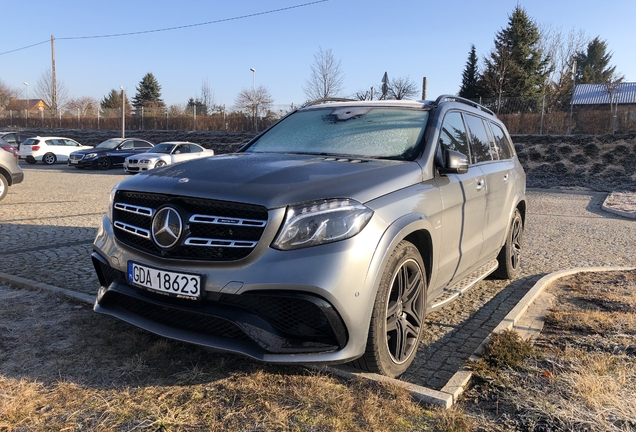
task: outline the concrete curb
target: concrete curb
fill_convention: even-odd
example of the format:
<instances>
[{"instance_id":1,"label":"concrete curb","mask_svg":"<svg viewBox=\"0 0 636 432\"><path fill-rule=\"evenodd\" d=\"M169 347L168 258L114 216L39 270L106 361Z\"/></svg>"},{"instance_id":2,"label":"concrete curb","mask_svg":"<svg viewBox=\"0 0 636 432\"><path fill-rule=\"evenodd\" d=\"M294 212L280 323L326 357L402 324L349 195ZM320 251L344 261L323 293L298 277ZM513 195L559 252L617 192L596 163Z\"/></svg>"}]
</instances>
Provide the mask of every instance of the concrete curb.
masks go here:
<instances>
[{"instance_id":1,"label":"concrete curb","mask_svg":"<svg viewBox=\"0 0 636 432\"><path fill-rule=\"evenodd\" d=\"M612 191L606 198L601 206L604 211L624 217L632 219L636 219L636 212L634 211L623 210L623 209L613 207L610 203L616 199L615 195L618 193ZM636 199L632 198L631 200L633 201Z\"/></svg>"},{"instance_id":2,"label":"concrete curb","mask_svg":"<svg viewBox=\"0 0 636 432\"><path fill-rule=\"evenodd\" d=\"M8 283L22 288L34 290L44 290L65 295L76 300L92 305L95 297L87 294L80 293L70 290L34 281L21 277L0 272L0 281Z\"/></svg>"},{"instance_id":3,"label":"concrete curb","mask_svg":"<svg viewBox=\"0 0 636 432\"><path fill-rule=\"evenodd\" d=\"M589 272L624 271L636 270L636 267L592 267L590 268L578 268L551 273L541 278L491 332L475 351L469 360L477 360L494 334L510 329L515 329L521 333L527 338L537 334L542 330L545 313L550 308L551 301L540 303L539 298L547 286L559 279L576 273ZM347 379L363 379L378 382L390 383L406 389L415 399L424 403L449 408L454 404L462 393L472 377L472 372L464 368L455 373L441 390L436 390L376 374L359 372L355 369L345 366L317 366L311 368ZM0 281L8 283L26 289L39 289L62 294L79 301L93 305L94 296L65 289L0 272ZM540 305L527 317L523 317L531 306L536 303Z\"/></svg>"}]
</instances>

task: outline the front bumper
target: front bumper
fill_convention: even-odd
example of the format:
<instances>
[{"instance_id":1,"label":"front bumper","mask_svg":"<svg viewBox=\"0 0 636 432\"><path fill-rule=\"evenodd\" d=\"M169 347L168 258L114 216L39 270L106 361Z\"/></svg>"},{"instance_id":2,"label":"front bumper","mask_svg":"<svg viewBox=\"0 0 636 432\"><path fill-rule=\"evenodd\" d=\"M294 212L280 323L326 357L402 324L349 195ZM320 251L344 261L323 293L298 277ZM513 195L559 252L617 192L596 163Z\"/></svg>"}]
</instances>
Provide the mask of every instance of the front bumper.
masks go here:
<instances>
[{"instance_id":1,"label":"front bumper","mask_svg":"<svg viewBox=\"0 0 636 432\"><path fill-rule=\"evenodd\" d=\"M153 257L124 245L114 238L113 228L108 217L104 218L94 243L93 261L101 286L94 307L95 311L113 316L159 335L212 348L245 355L258 360L275 363L343 363L359 357L365 349L371 312L375 295L372 278L366 278L377 241L377 233L382 231L367 228L357 236L349 240L311 248L285 252L272 249L268 247L285 212L281 210L280 214L271 216L271 230L265 232L258 247L246 258L233 262L210 262L164 259ZM130 260L158 267L201 274L206 283L203 300L177 299L129 285L126 279L127 264Z\"/></svg>"},{"instance_id":2,"label":"front bumper","mask_svg":"<svg viewBox=\"0 0 636 432\"><path fill-rule=\"evenodd\" d=\"M93 254L93 262L102 284L95 303L95 311L113 316L160 335L205 346L243 353L254 358L263 360L269 355L332 352L342 348L346 344L347 336L344 324L332 305L319 297L290 292L256 292L244 295L228 294L213 296L209 295L202 301L179 299L134 288L126 283L123 274L113 269L97 254Z\"/></svg>"}]
</instances>

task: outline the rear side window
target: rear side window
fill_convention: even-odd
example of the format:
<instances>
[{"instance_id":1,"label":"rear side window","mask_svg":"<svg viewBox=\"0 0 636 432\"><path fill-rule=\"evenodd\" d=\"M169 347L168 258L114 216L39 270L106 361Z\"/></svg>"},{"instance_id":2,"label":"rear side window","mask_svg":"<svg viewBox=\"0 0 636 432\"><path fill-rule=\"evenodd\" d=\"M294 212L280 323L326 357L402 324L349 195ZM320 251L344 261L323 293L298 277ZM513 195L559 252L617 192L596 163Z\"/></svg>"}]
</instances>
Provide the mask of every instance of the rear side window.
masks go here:
<instances>
[{"instance_id":1,"label":"rear side window","mask_svg":"<svg viewBox=\"0 0 636 432\"><path fill-rule=\"evenodd\" d=\"M439 143L442 153L447 149L457 151L467 156L470 156L470 154L465 127L460 113L456 111L447 114L444 118L440 133Z\"/></svg>"},{"instance_id":2,"label":"rear side window","mask_svg":"<svg viewBox=\"0 0 636 432\"><path fill-rule=\"evenodd\" d=\"M26 140L21 144L26 145L34 145L38 144L39 140L34 139L30 138Z\"/></svg>"},{"instance_id":3,"label":"rear side window","mask_svg":"<svg viewBox=\"0 0 636 432\"><path fill-rule=\"evenodd\" d=\"M151 145L149 143L141 141L134 141L134 148L139 149L146 149L151 148Z\"/></svg>"},{"instance_id":4,"label":"rear side window","mask_svg":"<svg viewBox=\"0 0 636 432\"><path fill-rule=\"evenodd\" d=\"M489 161L493 160L490 149L489 138L488 134L486 131L484 123L482 119L478 117L469 114L465 114L465 118L468 129L473 152L473 162L476 163Z\"/></svg>"},{"instance_id":5,"label":"rear side window","mask_svg":"<svg viewBox=\"0 0 636 432\"><path fill-rule=\"evenodd\" d=\"M501 127L495 123L491 123L491 127L493 134L495 143L499 151L500 159L509 159L514 155L513 151L512 146L506 135Z\"/></svg>"}]
</instances>

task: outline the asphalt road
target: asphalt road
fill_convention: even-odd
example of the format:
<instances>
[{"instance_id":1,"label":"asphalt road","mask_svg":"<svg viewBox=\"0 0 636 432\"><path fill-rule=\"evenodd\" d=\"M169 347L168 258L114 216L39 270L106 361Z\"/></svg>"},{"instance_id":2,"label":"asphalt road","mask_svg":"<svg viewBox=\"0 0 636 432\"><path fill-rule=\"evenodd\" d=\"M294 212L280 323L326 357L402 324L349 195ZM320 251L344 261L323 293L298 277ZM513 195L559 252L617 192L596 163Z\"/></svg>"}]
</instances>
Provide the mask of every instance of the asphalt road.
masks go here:
<instances>
[{"instance_id":1,"label":"asphalt road","mask_svg":"<svg viewBox=\"0 0 636 432\"><path fill-rule=\"evenodd\" d=\"M441 389L490 332L541 276L554 271L580 267L636 265L636 221L609 214L600 209L606 194L594 192L563 192L547 190L532 190L528 192L529 200L521 278L515 281L484 281L453 303L428 316L424 338L415 363L401 379L435 389ZM99 286L90 258L92 240L108 204L109 192L114 185L129 176L120 169L106 171L80 170L59 164L54 166L24 165L25 181L10 188L7 196L0 204L0 272L91 295L95 294Z\"/></svg>"}]
</instances>

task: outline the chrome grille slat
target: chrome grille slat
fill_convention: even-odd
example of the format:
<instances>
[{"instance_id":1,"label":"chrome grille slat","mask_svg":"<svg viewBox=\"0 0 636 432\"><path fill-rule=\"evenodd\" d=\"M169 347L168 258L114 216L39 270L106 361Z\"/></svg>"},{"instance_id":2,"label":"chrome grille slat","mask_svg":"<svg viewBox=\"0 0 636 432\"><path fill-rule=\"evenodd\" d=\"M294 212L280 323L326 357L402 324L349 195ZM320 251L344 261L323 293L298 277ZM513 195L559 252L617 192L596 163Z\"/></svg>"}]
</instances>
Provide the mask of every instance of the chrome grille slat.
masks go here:
<instances>
[{"instance_id":1,"label":"chrome grille slat","mask_svg":"<svg viewBox=\"0 0 636 432\"><path fill-rule=\"evenodd\" d=\"M256 246L257 242L253 241L231 240L203 238L191 237L186 240L184 244L191 246L211 247L234 248L252 248Z\"/></svg>"},{"instance_id":2,"label":"chrome grille slat","mask_svg":"<svg viewBox=\"0 0 636 432\"><path fill-rule=\"evenodd\" d=\"M260 227L265 227L267 221L263 220L259 220L236 218L225 217L209 215L195 214L190 217L189 222L219 225L243 226Z\"/></svg>"},{"instance_id":3,"label":"chrome grille slat","mask_svg":"<svg viewBox=\"0 0 636 432\"><path fill-rule=\"evenodd\" d=\"M124 223L123 222L115 221L114 224L115 227L130 233L146 239L151 239L150 231Z\"/></svg>"},{"instance_id":4,"label":"chrome grille slat","mask_svg":"<svg viewBox=\"0 0 636 432\"><path fill-rule=\"evenodd\" d=\"M150 217L154 216L154 210L150 208L128 204L122 203L115 203L114 208L128 212L142 215Z\"/></svg>"}]
</instances>

